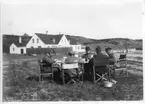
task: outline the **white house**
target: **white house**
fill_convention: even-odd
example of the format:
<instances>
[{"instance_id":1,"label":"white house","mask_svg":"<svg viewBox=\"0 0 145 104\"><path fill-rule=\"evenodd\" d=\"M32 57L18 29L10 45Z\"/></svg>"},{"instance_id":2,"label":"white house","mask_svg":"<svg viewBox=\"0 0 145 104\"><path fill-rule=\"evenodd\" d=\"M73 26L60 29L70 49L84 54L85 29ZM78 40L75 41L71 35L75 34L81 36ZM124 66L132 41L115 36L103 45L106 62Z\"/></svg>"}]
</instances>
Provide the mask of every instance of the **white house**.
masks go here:
<instances>
[{"instance_id":1,"label":"white house","mask_svg":"<svg viewBox=\"0 0 145 104\"><path fill-rule=\"evenodd\" d=\"M27 44L26 47L27 48L40 48L38 47L45 48L50 48L65 47L72 47L73 51L82 51L81 46L81 44L77 44L75 40L73 39L71 39L69 35L60 34L56 35L44 34L39 33L35 33Z\"/></svg>"},{"instance_id":2,"label":"white house","mask_svg":"<svg viewBox=\"0 0 145 104\"><path fill-rule=\"evenodd\" d=\"M16 44L12 43L12 45L10 47L10 53L13 54L26 54L26 46L20 44Z\"/></svg>"},{"instance_id":3,"label":"white house","mask_svg":"<svg viewBox=\"0 0 145 104\"><path fill-rule=\"evenodd\" d=\"M10 52L10 54L26 54L26 45L31 38L30 36L15 36L15 41L13 41L13 42L10 46L9 48Z\"/></svg>"},{"instance_id":4,"label":"white house","mask_svg":"<svg viewBox=\"0 0 145 104\"><path fill-rule=\"evenodd\" d=\"M52 48L67 47L71 47L73 51L78 52L83 52L85 51L82 45L78 43L77 43L75 39L68 35L61 34L53 35L47 34L35 33L32 37L25 35L21 36L17 36L13 37L15 41L12 41L10 46L9 49L11 54L26 54L27 47L28 48Z\"/></svg>"}]
</instances>

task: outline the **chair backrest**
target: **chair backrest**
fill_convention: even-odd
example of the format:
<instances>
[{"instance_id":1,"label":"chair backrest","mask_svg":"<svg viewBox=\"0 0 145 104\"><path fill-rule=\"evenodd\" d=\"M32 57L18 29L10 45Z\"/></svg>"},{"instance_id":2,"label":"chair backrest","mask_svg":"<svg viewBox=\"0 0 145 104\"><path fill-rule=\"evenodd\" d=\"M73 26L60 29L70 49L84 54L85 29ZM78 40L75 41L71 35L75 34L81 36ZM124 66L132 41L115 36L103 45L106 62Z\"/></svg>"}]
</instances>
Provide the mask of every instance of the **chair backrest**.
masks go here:
<instances>
[{"instance_id":1,"label":"chair backrest","mask_svg":"<svg viewBox=\"0 0 145 104\"><path fill-rule=\"evenodd\" d=\"M100 59L94 58L93 59L93 66L105 66L109 64L109 58L103 58L99 60Z\"/></svg>"},{"instance_id":2,"label":"chair backrest","mask_svg":"<svg viewBox=\"0 0 145 104\"><path fill-rule=\"evenodd\" d=\"M120 59L126 59L126 54L120 54L119 60Z\"/></svg>"},{"instance_id":3,"label":"chair backrest","mask_svg":"<svg viewBox=\"0 0 145 104\"><path fill-rule=\"evenodd\" d=\"M79 67L78 63L74 63L68 64L66 63L62 63L61 67L62 65L62 69L70 69L79 68Z\"/></svg>"},{"instance_id":4,"label":"chair backrest","mask_svg":"<svg viewBox=\"0 0 145 104\"><path fill-rule=\"evenodd\" d=\"M42 61L44 60L38 60L38 64L41 66L45 65L47 64Z\"/></svg>"}]
</instances>

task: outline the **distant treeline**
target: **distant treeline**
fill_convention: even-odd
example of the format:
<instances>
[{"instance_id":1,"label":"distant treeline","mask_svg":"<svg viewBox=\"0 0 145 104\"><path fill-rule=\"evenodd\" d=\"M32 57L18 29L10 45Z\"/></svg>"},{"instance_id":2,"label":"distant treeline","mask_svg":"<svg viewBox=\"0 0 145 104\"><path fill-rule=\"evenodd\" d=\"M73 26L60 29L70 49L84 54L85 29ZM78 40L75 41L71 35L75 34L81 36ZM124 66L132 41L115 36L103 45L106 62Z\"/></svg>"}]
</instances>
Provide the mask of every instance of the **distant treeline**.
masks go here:
<instances>
[{"instance_id":1,"label":"distant treeline","mask_svg":"<svg viewBox=\"0 0 145 104\"><path fill-rule=\"evenodd\" d=\"M44 54L52 52L55 53L61 53L59 54L70 52L68 51L72 51L72 48L68 47L63 47L65 48L28 48L27 47L26 52L28 55L35 54L39 54L44 53Z\"/></svg>"}]
</instances>

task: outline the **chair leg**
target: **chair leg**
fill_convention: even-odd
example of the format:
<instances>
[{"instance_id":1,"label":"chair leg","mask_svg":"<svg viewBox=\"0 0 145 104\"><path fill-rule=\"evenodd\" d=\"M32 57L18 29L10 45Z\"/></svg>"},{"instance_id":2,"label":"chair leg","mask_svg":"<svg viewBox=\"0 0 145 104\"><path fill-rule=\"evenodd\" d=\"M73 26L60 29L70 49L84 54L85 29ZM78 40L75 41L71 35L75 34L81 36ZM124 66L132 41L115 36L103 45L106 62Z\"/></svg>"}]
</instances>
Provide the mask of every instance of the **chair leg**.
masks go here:
<instances>
[{"instance_id":1,"label":"chair leg","mask_svg":"<svg viewBox=\"0 0 145 104\"><path fill-rule=\"evenodd\" d=\"M62 76L63 86L65 84L65 80L64 71L62 68Z\"/></svg>"},{"instance_id":2,"label":"chair leg","mask_svg":"<svg viewBox=\"0 0 145 104\"><path fill-rule=\"evenodd\" d=\"M95 73L95 67L93 65L93 82L95 83L96 78Z\"/></svg>"},{"instance_id":3,"label":"chair leg","mask_svg":"<svg viewBox=\"0 0 145 104\"><path fill-rule=\"evenodd\" d=\"M111 73L111 69L109 67L108 79L110 82Z\"/></svg>"}]
</instances>

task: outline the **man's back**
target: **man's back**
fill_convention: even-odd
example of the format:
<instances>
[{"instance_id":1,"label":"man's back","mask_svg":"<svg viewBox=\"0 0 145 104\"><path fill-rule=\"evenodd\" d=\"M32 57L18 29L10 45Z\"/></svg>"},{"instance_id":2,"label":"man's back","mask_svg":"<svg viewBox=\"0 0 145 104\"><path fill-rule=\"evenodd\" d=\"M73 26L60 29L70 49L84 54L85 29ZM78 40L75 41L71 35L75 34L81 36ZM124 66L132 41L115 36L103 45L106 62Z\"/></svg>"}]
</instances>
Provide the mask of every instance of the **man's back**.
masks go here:
<instances>
[{"instance_id":1,"label":"man's back","mask_svg":"<svg viewBox=\"0 0 145 104\"><path fill-rule=\"evenodd\" d=\"M95 55L94 56L91 61L90 59L90 61L93 65L94 62L92 61L98 62L96 63L104 64L102 63L106 64L107 61L108 63L109 57L108 56L102 53L98 53Z\"/></svg>"},{"instance_id":2,"label":"man's back","mask_svg":"<svg viewBox=\"0 0 145 104\"><path fill-rule=\"evenodd\" d=\"M93 58L98 59L96 60L101 60L105 58L108 58L108 56L102 53L97 53L96 56L95 54Z\"/></svg>"}]
</instances>

